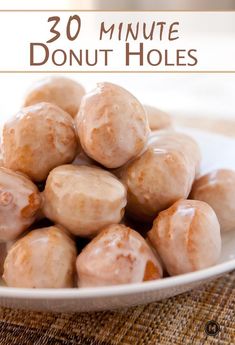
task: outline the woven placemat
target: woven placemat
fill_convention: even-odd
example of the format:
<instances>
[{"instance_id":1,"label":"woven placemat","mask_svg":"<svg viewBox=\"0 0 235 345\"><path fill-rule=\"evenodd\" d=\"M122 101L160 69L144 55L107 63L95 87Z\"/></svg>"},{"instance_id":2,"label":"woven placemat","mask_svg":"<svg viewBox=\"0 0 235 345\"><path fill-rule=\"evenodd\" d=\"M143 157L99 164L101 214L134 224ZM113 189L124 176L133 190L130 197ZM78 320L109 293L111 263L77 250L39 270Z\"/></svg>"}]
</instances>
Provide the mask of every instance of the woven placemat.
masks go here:
<instances>
[{"instance_id":1,"label":"woven placemat","mask_svg":"<svg viewBox=\"0 0 235 345\"><path fill-rule=\"evenodd\" d=\"M170 299L144 306L116 311L85 313L62 314L56 313L41 313L13 310L5 308L0 308L0 345L43 345L47 344L54 345L66 345L70 344L83 345L114 345L118 344L145 345L159 345L210 344L235 345L235 271L234 271L203 287ZM220 326L220 332L216 336L208 335L205 330L207 322L213 320Z\"/></svg>"}]
</instances>

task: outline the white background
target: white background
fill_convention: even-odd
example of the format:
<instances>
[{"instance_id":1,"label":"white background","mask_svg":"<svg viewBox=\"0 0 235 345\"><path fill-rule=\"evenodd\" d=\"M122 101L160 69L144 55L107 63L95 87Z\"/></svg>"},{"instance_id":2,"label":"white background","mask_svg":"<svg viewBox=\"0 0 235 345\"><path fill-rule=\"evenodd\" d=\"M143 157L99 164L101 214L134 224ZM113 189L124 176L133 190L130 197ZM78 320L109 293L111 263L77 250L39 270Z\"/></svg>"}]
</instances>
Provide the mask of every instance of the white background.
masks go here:
<instances>
[{"instance_id":1,"label":"white background","mask_svg":"<svg viewBox=\"0 0 235 345\"><path fill-rule=\"evenodd\" d=\"M94 88L96 83L102 81L109 81L120 85L126 88L136 96L141 102L156 106L174 115L191 116L202 116L216 118L235 118L235 74L140 74L77 74L75 75L66 75L82 83L88 91ZM0 121L2 122L17 112L21 106L26 92L33 82L50 74L2 74L0 77Z\"/></svg>"}]
</instances>

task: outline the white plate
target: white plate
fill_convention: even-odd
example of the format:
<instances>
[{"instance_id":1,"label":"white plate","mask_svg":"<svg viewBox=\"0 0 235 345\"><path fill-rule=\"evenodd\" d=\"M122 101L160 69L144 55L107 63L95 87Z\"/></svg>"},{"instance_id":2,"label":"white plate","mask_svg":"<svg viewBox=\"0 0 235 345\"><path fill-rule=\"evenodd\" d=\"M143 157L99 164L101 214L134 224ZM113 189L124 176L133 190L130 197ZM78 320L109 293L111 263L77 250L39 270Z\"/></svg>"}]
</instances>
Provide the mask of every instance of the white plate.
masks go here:
<instances>
[{"instance_id":1,"label":"white plate","mask_svg":"<svg viewBox=\"0 0 235 345\"><path fill-rule=\"evenodd\" d=\"M219 264L210 268L195 272L165 279L135 284L108 287L73 289L25 289L0 287L0 305L10 307L34 310L62 312L89 311L110 309L130 306L148 303L180 294L212 280L229 271L235 269L235 231L223 235L223 246L221 258ZM235 140L221 136L195 130L187 129L180 129L183 131L192 135L200 144L203 156L202 167L202 172L206 172L219 167L235 169Z\"/></svg>"}]
</instances>

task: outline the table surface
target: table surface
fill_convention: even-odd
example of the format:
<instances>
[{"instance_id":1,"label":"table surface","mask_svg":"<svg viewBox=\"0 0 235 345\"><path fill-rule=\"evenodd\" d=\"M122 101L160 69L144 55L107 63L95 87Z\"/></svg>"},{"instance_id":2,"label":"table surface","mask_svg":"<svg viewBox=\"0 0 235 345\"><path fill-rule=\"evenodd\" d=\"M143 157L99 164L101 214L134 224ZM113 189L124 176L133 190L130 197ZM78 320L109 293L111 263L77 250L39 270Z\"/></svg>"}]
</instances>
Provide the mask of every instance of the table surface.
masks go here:
<instances>
[{"instance_id":1,"label":"table surface","mask_svg":"<svg viewBox=\"0 0 235 345\"><path fill-rule=\"evenodd\" d=\"M123 310L91 313L75 313L71 314L45 313L23 311L0 308L0 345L43 345L47 344L54 345L67 345L71 344L82 345L114 345L119 344L162 345L206 344L235 345L235 271L234 271L200 288L176 297L147 305ZM190 119L190 124L200 128L235 136L235 121L212 121L205 118L200 121ZM209 320L216 321L221 329L216 336L207 335L205 329L206 325ZM179 118L180 124L188 124L188 119Z\"/></svg>"}]
</instances>

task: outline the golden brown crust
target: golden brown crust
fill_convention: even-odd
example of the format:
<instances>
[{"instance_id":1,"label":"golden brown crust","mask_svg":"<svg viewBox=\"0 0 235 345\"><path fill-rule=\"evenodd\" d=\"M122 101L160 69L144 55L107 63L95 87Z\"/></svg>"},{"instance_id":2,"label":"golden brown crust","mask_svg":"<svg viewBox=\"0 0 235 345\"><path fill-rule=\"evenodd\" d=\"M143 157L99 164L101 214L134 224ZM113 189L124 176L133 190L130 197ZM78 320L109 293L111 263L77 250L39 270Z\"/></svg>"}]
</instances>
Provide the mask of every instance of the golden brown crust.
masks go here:
<instances>
[{"instance_id":1,"label":"golden brown crust","mask_svg":"<svg viewBox=\"0 0 235 345\"><path fill-rule=\"evenodd\" d=\"M76 252L76 247L74 241L67 235L65 231L58 227L54 226L48 228L38 229L34 230L14 243L9 250L5 261L3 278L8 286L14 287L37 288L64 288L73 287L74 283Z\"/></svg>"},{"instance_id":2,"label":"golden brown crust","mask_svg":"<svg viewBox=\"0 0 235 345\"><path fill-rule=\"evenodd\" d=\"M152 261L148 260L146 264L144 275L143 281L149 281L161 278L159 276L159 271Z\"/></svg>"},{"instance_id":3,"label":"golden brown crust","mask_svg":"<svg viewBox=\"0 0 235 345\"><path fill-rule=\"evenodd\" d=\"M33 224L40 210L41 204L41 198L40 193L35 185L24 174L17 173L5 168L0 168L0 216L1 220L0 229L0 241L6 241L13 240L23 233L27 228Z\"/></svg>"},{"instance_id":4,"label":"golden brown crust","mask_svg":"<svg viewBox=\"0 0 235 345\"><path fill-rule=\"evenodd\" d=\"M160 256L164 263L169 274L174 275L181 274L205 268L215 264L219 258L221 249L221 243L220 228L217 217L211 207L202 201L188 200L180 200L166 210L161 212L154 222L153 227L148 234L148 238Z\"/></svg>"},{"instance_id":5,"label":"golden brown crust","mask_svg":"<svg viewBox=\"0 0 235 345\"><path fill-rule=\"evenodd\" d=\"M100 83L95 90L89 93L83 98L78 116L76 120L77 130L79 134L81 144L83 149L87 155L107 168L118 168L137 155L143 150L146 144L149 132L149 128L145 110L137 99L126 90L116 85L109 83Z\"/></svg>"},{"instance_id":6,"label":"golden brown crust","mask_svg":"<svg viewBox=\"0 0 235 345\"><path fill-rule=\"evenodd\" d=\"M95 238L83 249L82 253L78 256L76 265L78 274L78 287L99 286L132 283L162 278L162 270L161 266L150 247L140 234L128 227L118 224L113 224L103 229L101 233Z\"/></svg>"},{"instance_id":7,"label":"golden brown crust","mask_svg":"<svg viewBox=\"0 0 235 345\"><path fill-rule=\"evenodd\" d=\"M234 196L235 194L235 171L227 169L219 169L202 176L195 181L190 195L192 199L199 200L206 202L213 208L219 220L221 227L221 231L230 231L235 229L235 216L234 218L235 210Z\"/></svg>"},{"instance_id":8,"label":"golden brown crust","mask_svg":"<svg viewBox=\"0 0 235 345\"><path fill-rule=\"evenodd\" d=\"M41 103L23 109L12 119L5 124L3 131L3 154L4 166L11 169L25 173L32 179L38 182L45 180L49 172L55 167L62 164L69 163L74 159L78 149L78 140L76 135L72 118L66 113L55 105L47 103Z\"/></svg>"},{"instance_id":9,"label":"golden brown crust","mask_svg":"<svg viewBox=\"0 0 235 345\"><path fill-rule=\"evenodd\" d=\"M86 237L92 237L99 233L102 228L107 225L121 222L126 204L126 190L123 184L117 178L107 171L97 167L91 166L82 166L66 165L57 168L52 171L48 177L44 193L44 212L47 217L53 221L62 225L75 235Z\"/></svg>"},{"instance_id":10,"label":"golden brown crust","mask_svg":"<svg viewBox=\"0 0 235 345\"><path fill-rule=\"evenodd\" d=\"M177 139L168 140L176 134L171 135L167 134L154 135L150 137L147 150L140 156L130 162L120 169L117 174L125 185L127 189L127 196L128 200L127 207L127 211L132 218L145 222L151 222L159 212L171 206L173 203L182 198L187 198L190 192L195 177L196 171L197 159L192 157L184 147L186 146ZM184 135L178 134L178 137L184 142Z\"/></svg>"}]
</instances>

